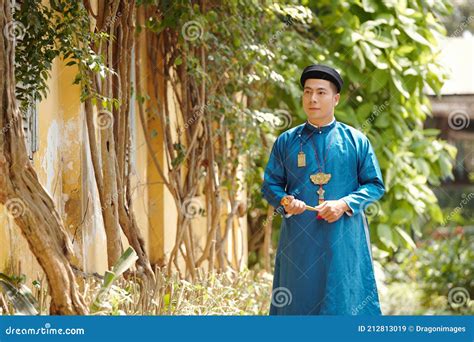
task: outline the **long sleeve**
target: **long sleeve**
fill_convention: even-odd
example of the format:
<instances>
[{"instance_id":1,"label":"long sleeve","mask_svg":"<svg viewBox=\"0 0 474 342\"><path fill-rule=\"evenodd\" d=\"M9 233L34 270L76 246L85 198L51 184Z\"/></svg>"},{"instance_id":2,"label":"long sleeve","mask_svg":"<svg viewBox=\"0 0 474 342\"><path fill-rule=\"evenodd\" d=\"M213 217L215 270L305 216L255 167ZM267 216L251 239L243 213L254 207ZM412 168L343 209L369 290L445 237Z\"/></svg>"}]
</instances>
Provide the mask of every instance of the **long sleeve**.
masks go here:
<instances>
[{"instance_id":1,"label":"long sleeve","mask_svg":"<svg viewBox=\"0 0 474 342\"><path fill-rule=\"evenodd\" d=\"M263 197L275 208L280 207L280 201L287 194L285 191L287 183L286 173L283 161L285 156L282 152L282 142L281 135L274 143L264 174L264 181L261 189Z\"/></svg>"},{"instance_id":2,"label":"long sleeve","mask_svg":"<svg viewBox=\"0 0 474 342\"><path fill-rule=\"evenodd\" d=\"M356 152L359 154L358 159L358 180L359 186L357 190L342 198L351 209L353 214L358 214L366 206L371 202L376 201L382 197L385 192L381 171L375 154L369 140L364 137L361 142L361 146L360 151Z\"/></svg>"}]
</instances>

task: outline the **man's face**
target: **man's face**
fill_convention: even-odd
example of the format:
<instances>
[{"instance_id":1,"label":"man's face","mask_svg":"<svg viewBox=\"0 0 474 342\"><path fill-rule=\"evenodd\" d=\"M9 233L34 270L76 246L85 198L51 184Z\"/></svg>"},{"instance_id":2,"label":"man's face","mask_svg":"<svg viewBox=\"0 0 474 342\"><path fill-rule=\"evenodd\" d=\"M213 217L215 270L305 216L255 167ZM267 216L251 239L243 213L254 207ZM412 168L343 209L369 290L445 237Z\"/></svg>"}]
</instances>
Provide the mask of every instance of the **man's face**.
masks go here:
<instances>
[{"instance_id":1,"label":"man's face","mask_svg":"<svg viewBox=\"0 0 474 342\"><path fill-rule=\"evenodd\" d=\"M333 116L334 108L338 103L340 96L337 92L335 85L329 81L320 79L307 79L304 87L302 99L304 111L310 121L318 121L326 119Z\"/></svg>"}]
</instances>

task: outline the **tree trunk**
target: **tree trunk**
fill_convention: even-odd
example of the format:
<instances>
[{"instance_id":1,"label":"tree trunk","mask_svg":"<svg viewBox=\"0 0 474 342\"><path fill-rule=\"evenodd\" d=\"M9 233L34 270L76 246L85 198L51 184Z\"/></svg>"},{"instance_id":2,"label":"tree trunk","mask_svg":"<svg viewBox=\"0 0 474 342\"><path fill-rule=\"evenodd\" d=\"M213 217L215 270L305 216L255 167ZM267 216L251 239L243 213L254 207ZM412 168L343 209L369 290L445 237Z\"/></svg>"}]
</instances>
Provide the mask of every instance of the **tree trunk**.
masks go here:
<instances>
[{"instance_id":1,"label":"tree trunk","mask_svg":"<svg viewBox=\"0 0 474 342\"><path fill-rule=\"evenodd\" d=\"M69 238L52 200L40 183L36 173L29 161L23 136L21 115L16 104L15 91L14 62L14 41L4 34L6 26L12 25L11 3L7 0L0 0L0 68L1 77L0 82L0 173L0 201L10 213L27 241L31 250L46 274L52 299L50 310L50 314L61 314L78 315L87 314L87 309L78 289L71 266L72 248Z\"/></svg>"},{"instance_id":2,"label":"tree trunk","mask_svg":"<svg viewBox=\"0 0 474 342\"><path fill-rule=\"evenodd\" d=\"M99 12L96 23L95 32L107 32L109 37L98 44L92 44L91 48L99 55L103 56L107 67L114 70L115 74L107 74L104 79L99 81L95 74L90 73L89 77L93 82L93 87L96 92L105 98L118 100L119 105L104 108L97 104L98 119L94 121L94 106L90 98L85 101L85 107L93 168L98 189L107 240L108 263L109 267L113 266L122 253L121 231L123 231L129 243L137 253L138 257L137 265L138 273L146 275L147 279L154 282L154 275L145 248L145 243L133 212L133 202L131 184L132 165L131 160L131 139L129 109L136 104L131 103L131 82L132 52L135 41L134 33L135 25L135 1L127 2L116 0L108 0L99 4ZM95 138L97 128L99 132L99 139ZM91 11L86 1L85 6Z\"/></svg>"},{"instance_id":3,"label":"tree trunk","mask_svg":"<svg viewBox=\"0 0 474 342\"><path fill-rule=\"evenodd\" d=\"M270 254L272 226L274 214L274 209L273 207L269 205L268 208L267 213L267 217L265 221L264 234L264 240L262 248L263 253L264 267L266 271L271 272Z\"/></svg>"}]
</instances>

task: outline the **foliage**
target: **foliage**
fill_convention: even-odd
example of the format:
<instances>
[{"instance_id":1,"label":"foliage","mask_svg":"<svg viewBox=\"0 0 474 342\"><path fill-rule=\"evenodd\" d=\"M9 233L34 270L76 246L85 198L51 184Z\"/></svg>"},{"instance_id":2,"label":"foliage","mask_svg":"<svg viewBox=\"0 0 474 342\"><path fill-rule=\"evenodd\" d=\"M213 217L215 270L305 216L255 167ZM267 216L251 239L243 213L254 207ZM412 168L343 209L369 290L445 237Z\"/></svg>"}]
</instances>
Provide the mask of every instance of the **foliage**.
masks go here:
<instances>
[{"instance_id":1,"label":"foliage","mask_svg":"<svg viewBox=\"0 0 474 342\"><path fill-rule=\"evenodd\" d=\"M95 54L90 47L91 43L99 42L109 36L104 32L94 33L90 32L90 20L82 2L62 0L43 2L39 0L31 1L21 1L14 12L16 45L15 50L15 75L17 83L17 95L22 109L43 99L47 96L48 87L47 82L53 66L53 60L58 57L67 61L66 66L77 65L78 71L74 84L81 84L81 101L91 95L95 101L100 100L105 108L117 100L105 98L92 90L89 73L93 72L104 78L107 73L114 73L103 62L103 58Z\"/></svg>"},{"instance_id":2,"label":"foliage","mask_svg":"<svg viewBox=\"0 0 474 342\"><path fill-rule=\"evenodd\" d=\"M445 313L472 313L474 308L469 306L469 302L458 307L449 303L448 299L452 290L460 287L464 293L468 293L467 300L474 297L474 268L472 262L474 258L474 235L465 233L463 228L459 227L450 231L446 229L441 229L434 232L429 240L420 243L415 251L404 250L397 254L391 263L387 263L385 267L389 276L388 283L395 284L399 283L416 284L421 294L419 298L420 305L425 308L440 306L437 310L441 310Z\"/></svg>"},{"instance_id":3,"label":"foliage","mask_svg":"<svg viewBox=\"0 0 474 342\"><path fill-rule=\"evenodd\" d=\"M21 102L21 107L25 108L36 101L46 97L47 83L54 58L58 56L59 52L55 47L55 27L50 21L53 16L54 11L42 5L40 1L27 1L19 3L19 8L14 11L14 18L18 26L18 31L20 34L16 37L15 56L15 75L17 83L17 97Z\"/></svg>"}]
</instances>

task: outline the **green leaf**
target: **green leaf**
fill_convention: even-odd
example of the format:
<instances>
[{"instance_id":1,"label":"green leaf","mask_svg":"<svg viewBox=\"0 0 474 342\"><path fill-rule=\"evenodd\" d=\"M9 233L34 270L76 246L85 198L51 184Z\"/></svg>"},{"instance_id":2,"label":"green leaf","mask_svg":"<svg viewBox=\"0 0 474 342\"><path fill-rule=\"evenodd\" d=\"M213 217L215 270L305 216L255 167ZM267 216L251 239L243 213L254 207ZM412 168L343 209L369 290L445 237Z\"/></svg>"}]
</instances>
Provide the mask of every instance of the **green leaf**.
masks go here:
<instances>
[{"instance_id":1,"label":"green leaf","mask_svg":"<svg viewBox=\"0 0 474 342\"><path fill-rule=\"evenodd\" d=\"M170 294L168 293L163 296L164 305L167 306L170 304Z\"/></svg>"},{"instance_id":2,"label":"green leaf","mask_svg":"<svg viewBox=\"0 0 474 342\"><path fill-rule=\"evenodd\" d=\"M360 120L364 120L368 117L374 106L375 105L371 102L367 102L369 103L363 103L362 105L358 107L356 111L358 119Z\"/></svg>"},{"instance_id":3,"label":"green leaf","mask_svg":"<svg viewBox=\"0 0 474 342\"><path fill-rule=\"evenodd\" d=\"M396 40L395 42L392 40L388 38L381 36L377 37L379 38L374 38L369 40L369 42L373 45L383 49L385 49L393 47L394 43L396 43Z\"/></svg>"},{"instance_id":4,"label":"green leaf","mask_svg":"<svg viewBox=\"0 0 474 342\"><path fill-rule=\"evenodd\" d=\"M440 130L438 129L428 128L430 129L424 129L423 132L424 136L429 137L434 137L439 135L440 134Z\"/></svg>"},{"instance_id":5,"label":"green leaf","mask_svg":"<svg viewBox=\"0 0 474 342\"><path fill-rule=\"evenodd\" d=\"M116 277L118 277L133 265L138 259L137 253L135 251L132 247L128 247L127 249L121 256L117 261L112 270Z\"/></svg>"},{"instance_id":6,"label":"green leaf","mask_svg":"<svg viewBox=\"0 0 474 342\"><path fill-rule=\"evenodd\" d=\"M412 212L407 210L403 208L396 208L391 215L391 220L396 224L402 224L407 222L411 220L413 215Z\"/></svg>"},{"instance_id":7,"label":"green leaf","mask_svg":"<svg viewBox=\"0 0 474 342\"><path fill-rule=\"evenodd\" d=\"M400 92L404 97L408 99L410 96L409 92L408 91L405 86L403 81L399 75L395 70L391 69L390 72L392 77L391 78L392 81L395 86Z\"/></svg>"},{"instance_id":8,"label":"green leaf","mask_svg":"<svg viewBox=\"0 0 474 342\"><path fill-rule=\"evenodd\" d=\"M96 312L100 310L102 306L102 304L112 285L115 280L135 263L138 257L135 251L132 247L128 247L127 249L116 262L111 271L106 271L104 277L103 283L96 297L91 305L90 312Z\"/></svg>"},{"instance_id":9,"label":"green leaf","mask_svg":"<svg viewBox=\"0 0 474 342\"><path fill-rule=\"evenodd\" d=\"M375 93L377 92L385 86L390 77L390 75L387 71L379 69L376 69L371 75L370 87L369 89L371 93Z\"/></svg>"},{"instance_id":10,"label":"green leaf","mask_svg":"<svg viewBox=\"0 0 474 342\"><path fill-rule=\"evenodd\" d=\"M353 50L355 58L356 56L356 61L358 61L358 62L357 66L360 71L363 71L365 68L366 67L365 58L360 48L356 45L354 45Z\"/></svg>"},{"instance_id":11,"label":"green leaf","mask_svg":"<svg viewBox=\"0 0 474 342\"><path fill-rule=\"evenodd\" d=\"M402 28L405 33L411 38L417 42L427 46L431 48L431 44L420 34L416 31L416 27L409 25L402 25Z\"/></svg>"},{"instance_id":12,"label":"green leaf","mask_svg":"<svg viewBox=\"0 0 474 342\"><path fill-rule=\"evenodd\" d=\"M429 210L431 218L436 222L441 223L443 222L443 214L439 206L436 204L437 205L433 205L429 206Z\"/></svg>"},{"instance_id":13,"label":"green leaf","mask_svg":"<svg viewBox=\"0 0 474 342\"><path fill-rule=\"evenodd\" d=\"M396 40L393 40L385 36L385 34L383 31L383 25L387 24L387 19L379 19L375 20L370 20L366 21L360 26L360 30L363 34L363 37L368 41L374 45L381 48L387 48L393 45L391 44L396 44Z\"/></svg>"},{"instance_id":14,"label":"green leaf","mask_svg":"<svg viewBox=\"0 0 474 342\"><path fill-rule=\"evenodd\" d=\"M396 225L395 229L405 242L407 247L413 250L416 249L416 245L415 243L409 234L401 228L397 226Z\"/></svg>"},{"instance_id":15,"label":"green leaf","mask_svg":"<svg viewBox=\"0 0 474 342\"><path fill-rule=\"evenodd\" d=\"M365 11L369 13L374 13L376 12L378 8L377 3L373 0L362 0L362 6Z\"/></svg>"},{"instance_id":16,"label":"green leaf","mask_svg":"<svg viewBox=\"0 0 474 342\"><path fill-rule=\"evenodd\" d=\"M389 127L390 124L389 115L383 113L377 117L375 121L375 126L379 128L385 128Z\"/></svg>"},{"instance_id":17,"label":"green leaf","mask_svg":"<svg viewBox=\"0 0 474 342\"><path fill-rule=\"evenodd\" d=\"M396 53L399 55L405 55L411 53L415 48L415 46L413 45L403 45L396 49Z\"/></svg>"},{"instance_id":18,"label":"green leaf","mask_svg":"<svg viewBox=\"0 0 474 342\"><path fill-rule=\"evenodd\" d=\"M440 168L441 171L443 176L450 174L451 170L452 170L453 166L451 162L447 157L442 154L441 153L438 160Z\"/></svg>"},{"instance_id":19,"label":"green leaf","mask_svg":"<svg viewBox=\"0 0 474 342\"><path fill-rule=\"evenodd\" d=\"M385 62L380 61L374 52L373 48L369 46L370 45L365 42L361 41L359 44L366 58L376 67L380 69L387 69L389 65Z\"/></svg>"},{"instance_id":20,"label":"green leaf","mask_svg":"<svg viewBox=\"0 0 474 342\"><path fill-rule=\"evenodd\" d=\"M392 232L390 226L389 226L385 224L379 224L377 227L377 233L380 240L386 247L390 248L395 249L395 245L393 243L393 239Z\"/></svg>"},{"instance_id":21,"label":"green leaf","mask_svg":"<svg viewBox=\"0 0 474 342\"><path fill-rule=\"evenodd\" d=\"M427 177L429 177L431 170L429 163L425 160L421 158L418 158L414 160L414 165L418 171L419 172L424 176Z\"/></svg>"}]
</instances>

